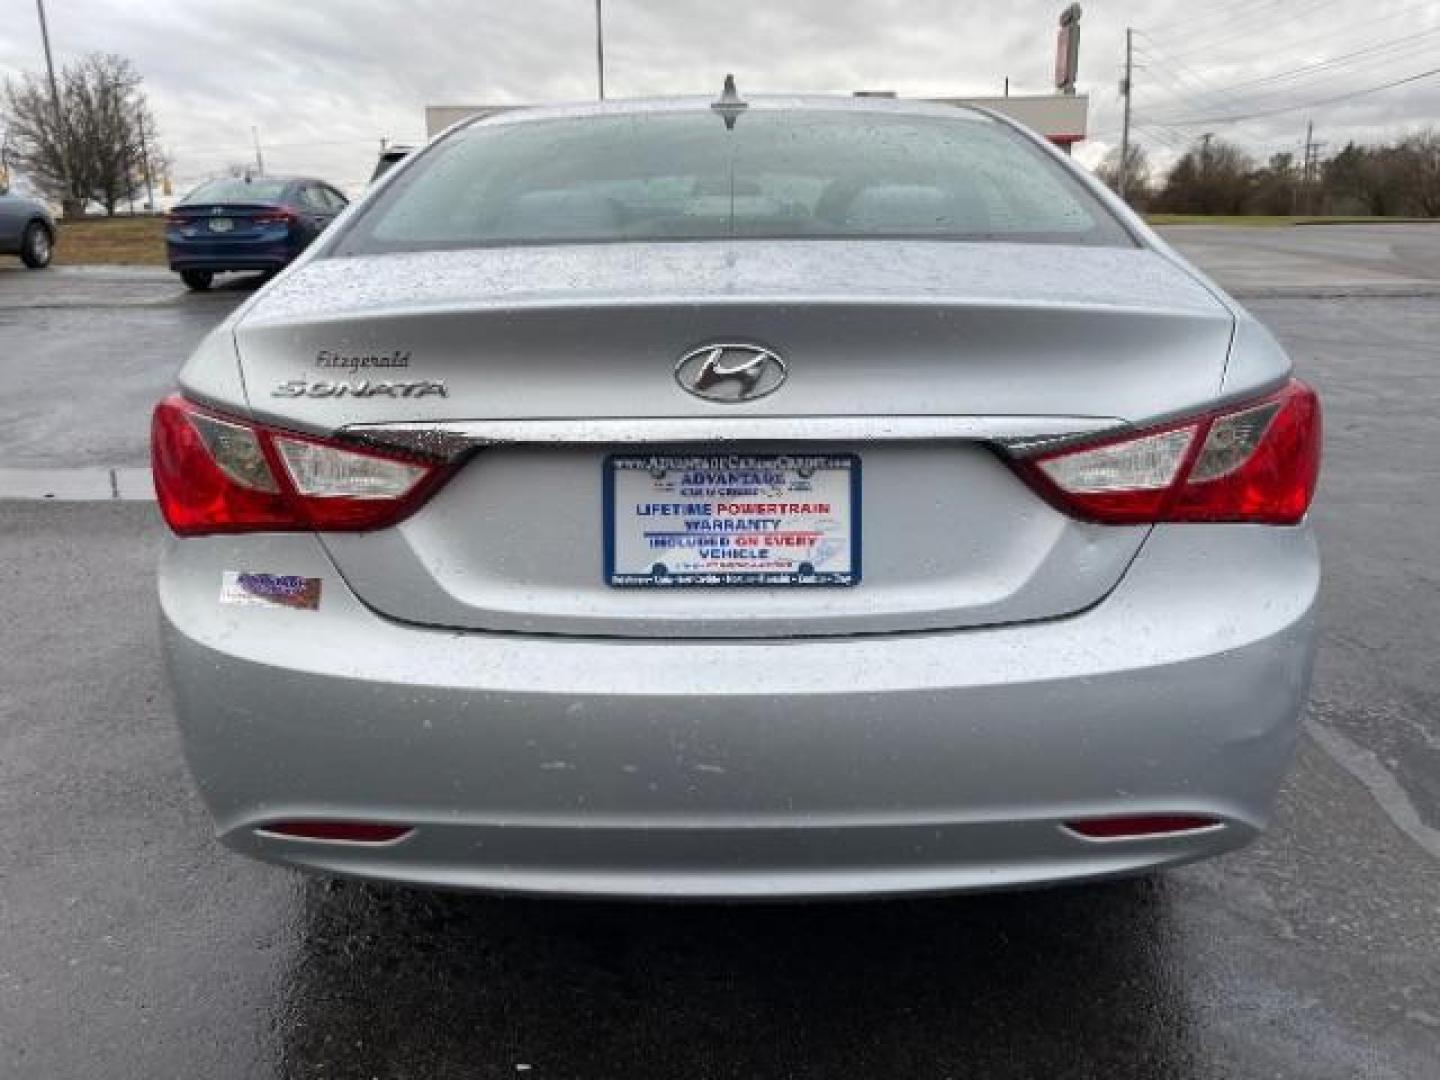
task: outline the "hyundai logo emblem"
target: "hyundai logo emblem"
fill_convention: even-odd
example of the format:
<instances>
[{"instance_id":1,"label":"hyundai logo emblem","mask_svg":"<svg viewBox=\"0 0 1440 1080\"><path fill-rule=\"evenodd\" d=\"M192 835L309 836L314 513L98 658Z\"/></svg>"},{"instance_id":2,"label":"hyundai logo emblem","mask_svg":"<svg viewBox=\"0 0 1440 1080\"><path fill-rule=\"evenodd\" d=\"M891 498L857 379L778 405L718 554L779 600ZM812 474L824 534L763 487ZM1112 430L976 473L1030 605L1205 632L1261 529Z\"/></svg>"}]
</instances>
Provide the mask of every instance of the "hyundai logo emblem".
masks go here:
<instances>
[{"instance_id":1,"label":"hyundai logo emblem","mask_svg":"<svg viewBox=\"0 0 1440 1080\"><path fill-rule=\"evenodd\" d=\"M766 396L779 388L787 377L787 366L777 353L759 345L743 343L711 343L685 353L676 366L675 377L680 386L688 392L703 399L725 403L750 401Z\"/></svg>"}]
</instances>

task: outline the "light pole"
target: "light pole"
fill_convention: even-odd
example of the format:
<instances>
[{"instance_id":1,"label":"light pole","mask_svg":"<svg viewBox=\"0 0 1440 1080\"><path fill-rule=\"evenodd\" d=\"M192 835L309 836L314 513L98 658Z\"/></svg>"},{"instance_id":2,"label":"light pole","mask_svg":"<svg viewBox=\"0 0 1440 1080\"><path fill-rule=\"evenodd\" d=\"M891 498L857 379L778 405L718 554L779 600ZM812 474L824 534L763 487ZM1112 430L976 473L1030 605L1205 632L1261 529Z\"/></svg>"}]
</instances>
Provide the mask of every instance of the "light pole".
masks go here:
<instances>
[{"instance_id":1,"label":"light pole","mask_svg":"<svg viewBox=\"0 0 1440 1080\"><path fill-rule=\"evenodd\" d=\"M152 176L148 154L148 147L146 133L147 118L143 107L137 106L137 119L142 163L147 195L147 208L153 213L156 209L154 200Z\"/></svg>"},{"instance_id":2,"label":"light pole","mask_svg":"<svg viewBox=\"0 0 1440 1080\"><path fill-rule=\"evenodd\" d=\"M1122 84L1124 106L1120 161L1117 182L1117 193L1122 200L1127 196L1130 149L1130 139L1133 71L1133 30L1127 27L1126 35L1125 72Z\"/></svg>"},{"instance_id":3,"label":"light pole","mask_svg":"<svg viewBox=\"0 0 1440 1080\"><path fill-rule=\"evenodd\" d=\"M62 200L62 211L66 202L73 200L73 194L70 190L68 162L69 140L65 136L65 126L51 48L44 4L44 0L36 0L40 28L47 69L48 79L59 147L58 161L62 179L65 183L66 199Z\"/></svg>"},{"instance_id":4,"label":"light pole","mask_svg":"<svg viewBox=\"0 0 1440 1080\"><path fill-rule=\"evenodd\" d=\"M595 4L598 95L599 100L605 100L604 42L603 37L603 0L596 0Z\"/></svg>"},{"instance_id":5,"label":"light pole","mask_svg":"<svg viewBox=\"0 0 1440 1080\"><path fill-rule=\"evenodd\" d=\"M44 4L44 0L36 0L44 53L47 67L48 79L51 91L52 103L58 122L60 115L60 101L58 91L58 86L55 73Z\"/></svg>"}]
</instances>

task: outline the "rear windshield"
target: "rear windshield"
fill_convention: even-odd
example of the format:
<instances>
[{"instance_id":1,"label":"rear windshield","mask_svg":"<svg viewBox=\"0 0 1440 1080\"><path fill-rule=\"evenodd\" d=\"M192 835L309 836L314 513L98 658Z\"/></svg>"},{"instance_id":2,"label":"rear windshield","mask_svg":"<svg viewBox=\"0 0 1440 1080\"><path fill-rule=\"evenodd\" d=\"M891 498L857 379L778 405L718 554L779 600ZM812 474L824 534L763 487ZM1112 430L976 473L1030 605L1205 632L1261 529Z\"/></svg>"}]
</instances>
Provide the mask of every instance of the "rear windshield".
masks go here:
<instances>
[{"instance_id":1,"label":"rear windshield","mask_svg":"<svg viewBox=\"0 0 1440 1080\"><path fill-rule=\"evenodd\" d=\"M1133 246L1122 226L1075 179L1028 140L987 117L957 112L955 118L825 110L756 110L741 114L732 130L711 109L473 125L431 148L355 220L335 249L339 255L504 245L732 238L910 238Z\"/></svg>"},{"instance_id":2,"label":"rear windshield","mask_svg":"<svg viewBox=\"0 0 1440 1080\"><path fill-rule=\"evenodd\" d=\"M243 178L225 178L209 181L201 185L184 198L183 204L206 203L267 203L279 200L288 185L288 181L262 178L247 179Z\"/></svg>"}]
</instances>

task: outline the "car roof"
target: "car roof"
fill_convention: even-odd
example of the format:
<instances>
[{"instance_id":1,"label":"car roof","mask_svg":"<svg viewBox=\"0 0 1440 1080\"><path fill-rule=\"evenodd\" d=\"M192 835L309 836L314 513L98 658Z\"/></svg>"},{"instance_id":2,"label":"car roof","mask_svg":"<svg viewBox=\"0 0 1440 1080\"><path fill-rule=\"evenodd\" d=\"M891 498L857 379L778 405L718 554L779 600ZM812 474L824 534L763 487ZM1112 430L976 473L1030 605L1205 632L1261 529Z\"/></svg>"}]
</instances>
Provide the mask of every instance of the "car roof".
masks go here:
<instances>
[{"instance_id":1,"label":"car roof","mask_svg":"<svg viewBox=\"0 0 1440 1080\"><path fill-rule=\"evenodd\" d=\"M264 181L275 182L286 185L300 183L319 183L334 187L333 183L316 177L297 175L267 173L263 175L250 177L251 181ZM206 183L223 180L242 179L239 177L219 176L203 182Z\"/></svg>"},{"instance_id":2,"label":"car roof","mask_svg":"<svg viewBox=\"0 0 1440 1080\"><path fill-rule=\"evenodd\" d=\"M349 199L337 184L312 177L288 175L267 174L263 176L251 177L252 181L274 182L281 185L281 194L250 198L235 198L224 200L235 204L258 205L291 197L285 192L297 185L313 183L322 185L335 191L348 201ZM198 184L180 200L181 205L186 204L210 184L225 181L242 179L238 177L221 176L213 177ZM202 196L194 205L201 205L209 201Z\"/></svg>"},{"instance_id":3,"label":"car roof","mask_svg":"<svg viewBox=\"0 0 1440 1080\"><path fill-rule=\"evenodd\" d=\"M742 93L745 110L754 112L829 111L860 114L865 113L969 120L984 123L997 123L997 114L975 106L873 96L807 95L757 95L749 98ZM717 104L717 98L694 96L612 100L510 108L503 111L474 117L457 125L460 129L568 118L695 112L706 110Z\"/></svg>"}]
</instances>

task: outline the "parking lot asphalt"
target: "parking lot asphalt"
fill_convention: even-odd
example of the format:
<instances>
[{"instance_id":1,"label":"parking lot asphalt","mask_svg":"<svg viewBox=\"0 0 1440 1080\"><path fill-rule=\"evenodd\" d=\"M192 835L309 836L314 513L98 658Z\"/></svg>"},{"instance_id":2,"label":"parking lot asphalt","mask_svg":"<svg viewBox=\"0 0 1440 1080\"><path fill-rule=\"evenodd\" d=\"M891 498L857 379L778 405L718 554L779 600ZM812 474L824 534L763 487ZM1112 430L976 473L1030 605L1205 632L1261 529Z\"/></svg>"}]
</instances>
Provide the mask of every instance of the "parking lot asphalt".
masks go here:
<instances>
[{"instance_id":1,"label":"parking lot asphalt","mask_svg":"<svg viewBox=\"0 0 1440 1080\"><path fill-rule=\"evenodd\" d=\"M1423 273L1440 233L1387 225L1373 240L1339 229L1172 234L1270 325L1326 399L1327 461L1315 513L1325 562L1320 653L1306 737L1268 834L1245 852L1145 881L1009 895L863 904L680 907L502 900L314 880L241 860L218 849L185 775L157 662L152 570L162 531L149 505L117 502L0 502L0 581L5 629L0 668L0 1077L814 1077L1435 1078L1440 1071L1440 636L1440 465L1440 286ZM143 463L146 404L167 386L180 354L246 292L186 297L157 272L116 273L113 296L96 274L0 274L0 350L6 358L0 437L7 459L45 468ZM1375 283L1359 271L1414 279Z\"/></svg>"},{"instance_id":2,"label":"parking lot asphalt","mask_svg":"<svg viewBox=\"0 0 1440 1080\"><path fill-rule=\"evenodd\" d=\"M210 329L253 290L257 277L236 277L215 293L189 294L174 275L156 268L54 268L40 274L8 266L0 267L0 355L4 373L4 393L0 395L0 429L6 468L128 467L146 465L149 412L156 399L172 385L177 366Z\"/></svg>"},{"instance_id":3,"label":"parking lot asphalt","mask_svg":"<svg viewBox=\"0 0 1440 1080\"><path fill-rule=\"evenodd\" d=\"M1168 239L1233 293L1248 299L1267 297L1315 297L1350 294L1362 288L1372 295L1428 295L1440 280L1440 223L1398 223L1315 225L1284 228L1244 228L1197 225L1173 226L1161 230Z\"/></svg>"}]
</instances>

